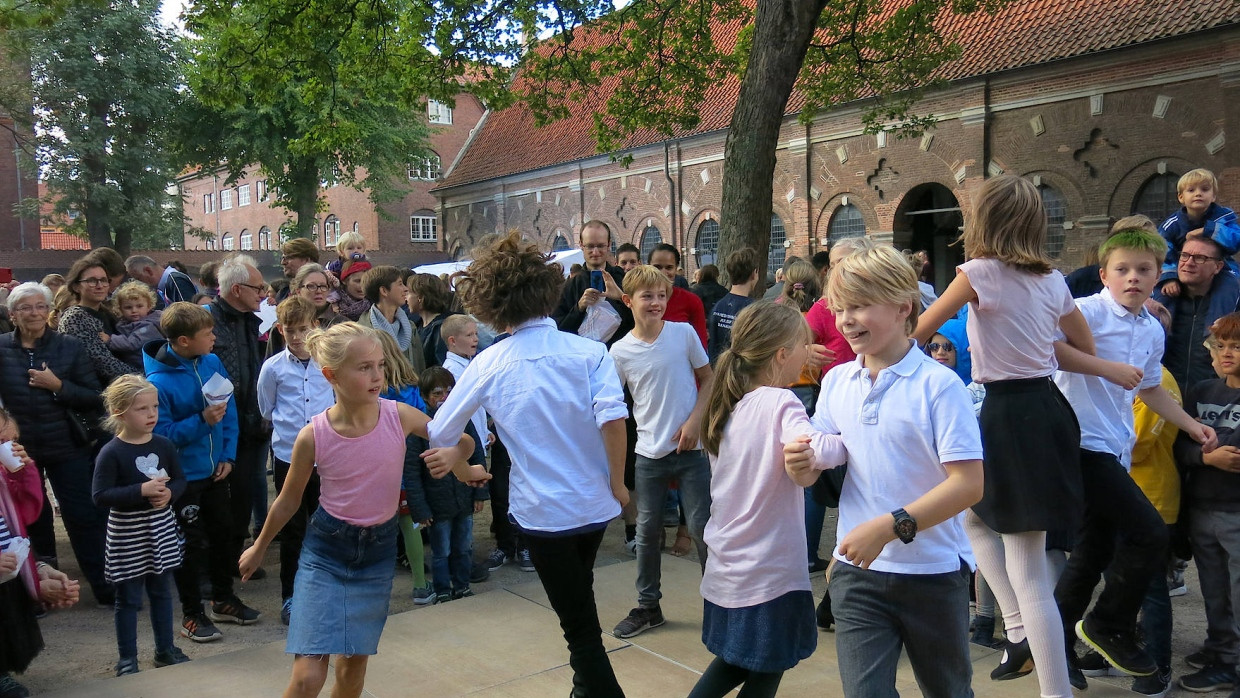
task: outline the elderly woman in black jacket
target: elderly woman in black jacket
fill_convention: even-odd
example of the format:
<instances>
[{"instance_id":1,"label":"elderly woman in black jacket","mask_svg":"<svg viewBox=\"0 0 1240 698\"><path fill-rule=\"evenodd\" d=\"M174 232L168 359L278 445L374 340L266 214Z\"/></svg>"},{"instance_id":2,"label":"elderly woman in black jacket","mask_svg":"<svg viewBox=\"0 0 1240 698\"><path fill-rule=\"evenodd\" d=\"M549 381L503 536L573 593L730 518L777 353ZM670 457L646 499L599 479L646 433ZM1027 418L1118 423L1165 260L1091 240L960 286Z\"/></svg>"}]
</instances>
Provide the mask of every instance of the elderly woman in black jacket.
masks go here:
<instances>
[{"instance_id":1,"label":"elderly woman in black jacket","mask_svg":"<svg viewBox=\"0 0 1240 698\"><path fill-rule=\"evenodd\" d=\"M95 505L91 494L94 451L92 430L102 413L101 388L91 361L78 340L50 329L47 323L52 299L49 288L29 281L16 287L6 300L16 330L0 336L0 398L18 423L26 449L51 485L61 508L63 520L78 562L99 603L111 606L114 591L104 578L104 551L107 511ZM36 554L55 557L51 506L45 502L43 513L30 531Z\"/></svg>"}]
</instances>

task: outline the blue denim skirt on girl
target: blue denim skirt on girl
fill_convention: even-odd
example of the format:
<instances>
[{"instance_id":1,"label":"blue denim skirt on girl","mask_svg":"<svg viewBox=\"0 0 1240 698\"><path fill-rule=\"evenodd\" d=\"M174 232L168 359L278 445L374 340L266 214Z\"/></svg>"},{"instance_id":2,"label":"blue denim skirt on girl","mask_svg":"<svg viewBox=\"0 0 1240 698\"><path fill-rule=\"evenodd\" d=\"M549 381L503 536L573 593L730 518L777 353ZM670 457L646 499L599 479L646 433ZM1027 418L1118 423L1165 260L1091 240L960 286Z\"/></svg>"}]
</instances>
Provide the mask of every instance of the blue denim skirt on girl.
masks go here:
<instances>
[{"instance_id":1,"label":"blue denim skirt on girl","mask_svg":"<svg viewBox=\"0 0 1240 698\"><path fill-rule=\"evenodd\" d=\"M398 526L396 517L374 527L359 527L337 519L320 507L309 520L295 581L286 653L302 655L374 655L387 618L394 575Z\"/></svg>"}]
</instances>

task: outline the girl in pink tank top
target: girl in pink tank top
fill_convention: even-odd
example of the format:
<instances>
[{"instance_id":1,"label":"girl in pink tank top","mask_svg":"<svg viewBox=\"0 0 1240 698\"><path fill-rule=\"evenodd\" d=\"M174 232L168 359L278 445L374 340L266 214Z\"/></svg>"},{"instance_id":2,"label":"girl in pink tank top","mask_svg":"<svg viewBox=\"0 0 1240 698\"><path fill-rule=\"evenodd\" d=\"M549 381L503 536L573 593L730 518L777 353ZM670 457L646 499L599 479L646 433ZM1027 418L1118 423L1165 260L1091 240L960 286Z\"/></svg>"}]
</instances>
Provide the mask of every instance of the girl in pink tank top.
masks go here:
<instances>
[{"instance_id":1,"label":"girl in pink tank top","mask_svg":"<svg viewBox=\"0 0 1240 698\"><path fill-rule=\"evenodd\" d=\"M286 652L295 655L292 676L284 696L317 696L326 679L329 656L337 654L336 693L357 697L363 690L367 657L375 653L387 614L396 552L396 512L407 434L427 437L428 417L414 407L378 398L384 388L383 349L374 330L351 322L311 332L306 344L334 390L337 402L301 430L294 444L289 474L254 545L242 554L239 564L244 581L257 569L271 541L300 506L305 485L316 464L321 483L320 507L309 521L294 588ZM452 472L460 481L480 483L490 478L483 467L466 464L474 449L473 440L464 435L454 448L430 449L421 455L434 476Z\"/></svg>"}]
</instances>

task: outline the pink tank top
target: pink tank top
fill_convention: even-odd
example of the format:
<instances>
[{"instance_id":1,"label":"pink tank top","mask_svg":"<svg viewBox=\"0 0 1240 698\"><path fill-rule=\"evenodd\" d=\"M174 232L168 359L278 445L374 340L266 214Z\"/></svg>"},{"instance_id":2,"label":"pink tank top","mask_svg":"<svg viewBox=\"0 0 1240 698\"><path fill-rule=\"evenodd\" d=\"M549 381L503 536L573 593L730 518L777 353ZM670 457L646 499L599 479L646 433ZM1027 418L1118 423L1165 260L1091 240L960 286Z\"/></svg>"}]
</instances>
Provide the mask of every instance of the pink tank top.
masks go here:
<instances>
[{"instance_id":1,"label":"pink tank top","mask_svg":"<svg viewBox=\"0 0 1240 698\"><path fill-rule=\"evenodd\" d=\"M331 426L325 411L312 418L318 472L321 484L320 504L326 512L336 518L361 527L369 527L388 522L397 512L406 445L406 438L396 402L379 399L379 418L374 429L364 436L350 438L339 435Z\"/></svg>"}]
</instances>

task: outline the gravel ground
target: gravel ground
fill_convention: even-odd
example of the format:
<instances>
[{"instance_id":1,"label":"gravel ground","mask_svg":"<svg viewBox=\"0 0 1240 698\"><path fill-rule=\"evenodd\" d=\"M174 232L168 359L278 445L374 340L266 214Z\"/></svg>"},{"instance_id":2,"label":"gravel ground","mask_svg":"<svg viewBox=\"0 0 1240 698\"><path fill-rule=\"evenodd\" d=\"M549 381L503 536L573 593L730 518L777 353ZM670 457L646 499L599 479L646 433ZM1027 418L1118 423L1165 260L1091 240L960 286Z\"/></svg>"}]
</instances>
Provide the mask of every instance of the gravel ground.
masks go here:
<instances>
[{"instance_id":1,"label":"gravel ground","mask_svg":"<svg viewBox=\"0 0 1240 698\"><path fill-rule=\"evenodd\" d=\"M35 694L113 675L116 654L112 610L97 607L86 589L83 601L71 609L51 613L41 621L46 647L26 673L18 678ZM241 627L221 623L222 640L199 645L178 637L178 646L194 659L284 640L287 629L278 621L281 602L278 575L278 544L271 546L264 565L268 573L265 579L236 586L242 600L264 613L258 624ZM1180 658L1196 650L1205 633L1204 611L1196 582L1196 572L1190 564L1188 575L1189 594L1173 599L1176 629L1173 637L1174 669L1176 676L1189 671ZM491 574L490 580L472 586L479 593L536 581L537 576L510 563ZM633 559L623 545L622 525L617 521L611 524L596 562L600 567ZM401 613L419 608L412 603L412 577L406 570L398 570L392 592L391 613ZM493 547L493 539L488 530L491 518L488 508L475 517L475 560L483 560ZM149 670L153 644L144 609L138 628L140 662L144 670ZM79 575L66 536L57 520L58 546L62 568L76 579ZM828 512L821 549L828 555L834 544L835 519L833 510ZM822 574L813 575L815 597L820 597L826 586ZM605 630L620 619L603 618ZM174 616L179 623L179 606L174 604ZM1227 693L1199 694L1217 698ZM286 672L289 667L281 666L272 670ZM668 545L675 536L668 529Z\"/></svg>"}]
</instances>

